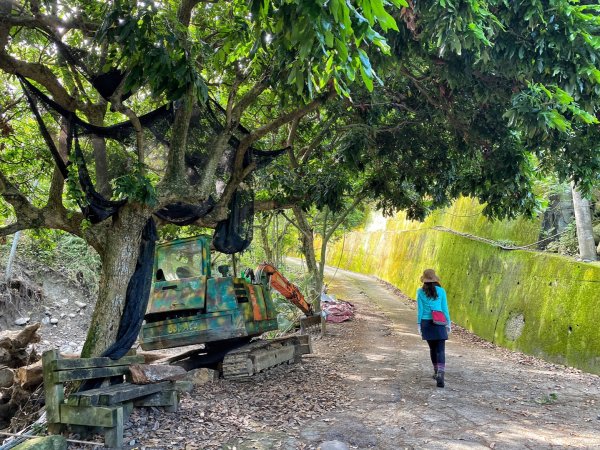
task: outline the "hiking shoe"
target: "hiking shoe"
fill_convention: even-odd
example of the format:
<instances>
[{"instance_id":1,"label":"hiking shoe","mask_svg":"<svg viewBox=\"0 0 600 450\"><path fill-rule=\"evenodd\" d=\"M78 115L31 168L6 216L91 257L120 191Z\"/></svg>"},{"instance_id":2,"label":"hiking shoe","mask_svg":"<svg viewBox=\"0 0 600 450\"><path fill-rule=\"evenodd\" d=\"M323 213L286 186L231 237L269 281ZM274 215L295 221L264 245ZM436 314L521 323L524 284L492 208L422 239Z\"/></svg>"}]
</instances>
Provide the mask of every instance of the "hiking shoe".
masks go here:
<instances>
[{"instance_id":1,"label":"hiking shoe","mask_svg":"<svg viewBox=\"0 0 600 450\"><path fill-rule=\"evenodd\" d=\"M437 374L436 379L436 383L437 387L443 388L445 386L444 381L444 371L439 371Z\"/></svg>"}]
</instances>

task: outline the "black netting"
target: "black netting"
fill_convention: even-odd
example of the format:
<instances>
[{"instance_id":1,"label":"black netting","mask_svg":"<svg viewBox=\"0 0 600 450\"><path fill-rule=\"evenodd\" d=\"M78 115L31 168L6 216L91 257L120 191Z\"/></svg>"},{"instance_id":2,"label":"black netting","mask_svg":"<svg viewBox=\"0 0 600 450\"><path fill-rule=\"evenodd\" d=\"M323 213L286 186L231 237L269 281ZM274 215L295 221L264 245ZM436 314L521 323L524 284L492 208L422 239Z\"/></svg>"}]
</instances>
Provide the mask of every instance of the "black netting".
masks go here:
<instances>
[{"instance_id":1,"label":"black netting","mask_svg":"<svg viewBox=\"0 0 600 450\"><path fill-rule=\"evenodd\" d=\"M74 138L74 158L77 164L79 183L84 193L86 202L79 204L85 217L93 224L98 223L117 213L120 207L126 203L126 199L115 201L107 200L95 190L94 185L87 169L82 151L79 144L79 138L75 133ZM72 135L69 141L72 141Z\"/></svg>"},{"instance_id":2,"label":"black netting","mask_svg":"<svg viewBox=\"0 0 600 450\"><path fill-rule=\"evenodd\" d=\"M230 254L241 252L248 248L253 239L254 195L252 189L246 189L238 188L234 194L229 205L230 211L227 219L218 223L213 236L213 245L216 250L223 253Z\"/></svg>"},{"instance_id":3,"label":"black netting","mask_svg":"<svg viewBox=\"0 0 600 450\"><path fill-rule=\"evenodd\" d=\"M152 284L155 244L158 237L154 221L151 217L144 228L140 245L140 250L137 261L135 271L128 284L124 309L119 326L116 342L107 349L102 355L114 359L118 359L125 355L134 344L139 334L149 298Z\"/></svg>"},{"instance_id":4,"label":"black netting","mask_svg":"<svg viewBox=\"0 0 600 450\"><path fill-rule=\"evenodd\" d=\"M180 202L171 204L155 212L156 216L166 221L180 226L189 225L195 222L200 218L204 217L207 213L211 211L216 203L212 197L209 197L209 199L199 205L194 205L182 203Z\"/></svg>"},{"instance_id":5,"label":"black netting","mask_svg":"<svg viewBox=\"0 0 600 450\"><path fill-rule=\"evenodd\" d=\"M72 152L70 159L77 167L79 184L84 194L80 206L85 216L93 223L97 223L117 213L128 199L113 201L104 197L96 191L84 154L91 149L91 140L98 138L124 149L126 155L135 154L137 137L132 123L127 121L108 127L95 126L62 107L21 76L17 75L56 165L64 178L68 178L69 170L55 145L39 110L44 110L54 117L63 117L68 126L68 150ZM105 352L105 356L118 359L131 347L141 327L151 286L154 247L156 238L155 222L150 219L143 233L136 269L128 285L124 312L120 323L117 342ZM188 133L185 158L188 180L191 185L200 184L205 169L214 149L214 139L223 129L224 111L217 102L211 100L204 105L195 106ZM230 254L243 251L251 244L253 233L254 194L250 188L238 188L229 204L230 213L227 220L220 222L214 232L213 245L219 251ZM146 147L151 148L155 158L159 158L167 154L170 144L175 109L179 106L175 103L162 106L138 118L142 125ZM216 204L215 199L211 196L201 204L173 203L153 213L161 219L177 225L189 225L208 214ZM59 48L69 62L78 67L104 98L110 97L123 79L123 74L116 69L100 74L93 74L81 62L86 54L75 57L76 52L62 44ZM235 155L243 136L250 132L240 125L230 137L218 165L214 194L219 196L231 176ZM248 167L253 161L258 168L263 167L287 150L267 151L251 148L244 155L244 166Z\"/></svg>"}]
</instances>

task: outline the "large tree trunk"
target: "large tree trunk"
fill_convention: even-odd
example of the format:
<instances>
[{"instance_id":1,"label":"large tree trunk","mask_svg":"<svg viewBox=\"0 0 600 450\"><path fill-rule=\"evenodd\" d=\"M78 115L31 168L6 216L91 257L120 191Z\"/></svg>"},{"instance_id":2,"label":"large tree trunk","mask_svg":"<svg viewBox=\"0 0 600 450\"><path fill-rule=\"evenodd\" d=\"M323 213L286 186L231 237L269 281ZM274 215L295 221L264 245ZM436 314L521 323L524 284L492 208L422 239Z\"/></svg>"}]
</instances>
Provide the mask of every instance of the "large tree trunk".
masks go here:
<instances>
[{"instance_id":1,"label":"large tree trunk","mask_svg":"<svg viewBox=\"0 0 600 450\"><path fill-rule=\"evenodd\" d=\"M135 205L124 205L106 235L106 241L104 249L100 254L102 265L98 299L93 313L89 330L82 352L82 357L96 356L100 354L115 342L122 313L124 308L126 292L129 281L135 269L138 256L142 230L151 214L148 210Z\"/></svg>"},{"instance_id":2,"label":"large tree trunk","mask_svg":"<svg viewBox=\"0 0 600 450\"><path fill-rule=\"evenodd\" d=\"M582 260L596 261L597 259L596 249L593 232L591 213L591 209L589 201L583 197L574 184L572 184L572 192L578 242L579 246L579 253Z\"/></svg>"},{"instance_id":3,"label":"large tree trunk","mask_svg":"<svg viewBox=\"0 0 600 450\"><path fill-rule=\"evenodd\" d=\"M300 229L300 241L302 249L306 262L308 271L311 278L309 297L309 301L313 304L315 311L319 311L320 299L320 295L322 288L323 280L321 276L316 257L314 246L314 235L313 230L310 226L304 212L297 205L292 208L298 225Z\"/></svg>"}]
</instances>

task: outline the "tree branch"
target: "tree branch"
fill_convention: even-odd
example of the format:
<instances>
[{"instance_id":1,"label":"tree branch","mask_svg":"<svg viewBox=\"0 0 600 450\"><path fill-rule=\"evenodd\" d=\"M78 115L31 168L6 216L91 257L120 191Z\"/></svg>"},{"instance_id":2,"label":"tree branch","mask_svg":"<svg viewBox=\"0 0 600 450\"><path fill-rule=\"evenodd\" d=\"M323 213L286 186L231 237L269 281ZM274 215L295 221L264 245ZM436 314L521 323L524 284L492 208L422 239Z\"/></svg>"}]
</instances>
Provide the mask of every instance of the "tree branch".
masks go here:
<instances>
[{"instance_id":1,"label":"tree branch","mask_svg":"<svg viewBox=\"0 0 600 450\"><path fill-rule=\"evenodd\" d=\"M13 234L19 231L26 229L27 227L23 226L23 224L19 222L18 222L11 224L4 227L0 227L0 236L8 236Z\"/></svg>"},{"instance_id":2,"label":"tree branch","mask_svg":"<svg viewBox=\"0 0 600 450\"><path fill-rule=\"evenodd\" d=\"M67 211L61 204L59 206L49 203L44 208L37 208L28 200L26 196L15 187L0 169L0 196L12 206L16 216L16 222L1 229L0 235L6 235L20 230L29 229L38 229L42 228L59 229L84 238L84 233L81 228L81 224L84 218L83 214L72 211ZM91 238L89 242L95 242L97 247L97 241Z\"/></svg>"},{"instance_id":3,"label":"tree branch","mask_svg":"<svg viewBox=\"0 0 600 450\"><path fill-rule=\"evenodd\" d=\"M0 194L15 210L17 217L20 215L28 216L37 214L38 209L33 206L29 201L26 196L21 193L10 181L0 169Z\"/></svg>"},{"instance_id":4,"label":"tree branch","mask_svg":"<svg viewBox=\"0 0 600 450\"><path fill-rule=\"evenodd\" d=\"M301 164L304 165L308 160L311 156L313 152L322 141L324 136L329 130L338 117L338 115L334 113L328 120L321 128L319 132L315 137L309 144L309 145L303 148L301 152Z\"/></svg>"},{"instance_id":5,"label":"tree branch","mask_svg":"<svg viewBox=\"0 0 600 450\"><path fill-rule=\"evenodd\" d=\"M231 114L232 124L237 125L238 124L244 111L252 104L268 86L267 78L266 73L260 80L251 87L249 91L245 93L235 105L232 109Z\"/></svg>"},{"instance_id":6,"label":"tree branch","mask_svg":"<svg viewBox=\"0 0 600 450\"><path fill-rule=\"evenodd\" d=\"M128 117L134 128L136 133L136 140L138 163L143 166L145 157L144 148L143 129L140 120L133 110L122 103L123 90L127 76L124 76L116 90L110 98L111 108L114 111L120 112Z\"/></svg>"},{"instance_id":7,"label":"tree branch","mask_svg":"<svg viewBox=\"0 0 600 450\"><path fill-rule=\"evenodd\" d=\"M285 214L285 212L281 212L281 213L286 220L297 229L305 236L310 238L311 236L296 223Z\"/></svg>"},{"instance_id":8,"label":"tree branch","mask_svg":"<svg viewBox=\"0 0 600 450\"><path fill-rule=\"evenodd\" d=\"M50 93L55 101L68 111L75 111L77 108L85 110L85 105L79 102L69 94L65 88L59 83L57 78L49 68L39 63L31 63L18 60L9 55L5 51L0 51L0 69L10 74L18 74L35 81L45 87Z\"/></svg>"},{"instance_id":9,"label":"tree branch","mask_svg":"<svg viewBox=\"0 0 600 450\"><path fill-rule=\"evenodd\" d=\"M271 122L257 129L252 133L244 138L241 143L240 147L245 146L247 148L253 143L260 139L270 132L274 131L283 125L303 116L315 110L333 96L335 91L331 91L324 95L314 99L306 105L287 113L283 114Z\"/></svg>"},{"instance_id":10,"label":"tree branch","mask_svg":"<svg viewBox=\"0 0 600 450\"><path fill-rule=\"evenodd\" d=\"M296 170L298 167L298 161L294 152L293 145L294 141L296 137L297 129L299 124L300 118L295 118L290 124L288 136L286 141L286 145L288 148L288 153L292 167Z\"/></svg>"},{"instance_id":11,"label":"tree branch","mask_svg":"<svg viewBox=\"0 0 600 450\"><path fill-rule=\"evenodd\" d=\"M197 4L202 2L202 0L183 0L178 11L178 19L184 26L188 26L190 22L191 18L191 14L193 9Z\"/></svg>"},{"instance_id":12,"label":"tree branch","mask_svg":"<svg viewBox=\"0 0 600 450\"><path fill-rule=\"evenodd\" d=\"M351 211L353 211L356 206L364 199L366 195L364 193L360 193L353 202L340 217L336 220L327 233L323 238L323 242L328 242L331 237L335 231L341 224L346 218Z\"/></svg>"},{"instance_id":13,"label":"tree branch","mask_svg":"<svg viewBox=\"0 0 600 450\"><path fill-rule=\"evenodd\" d=\"M48 198L48 204L56 208L63 208L62 196L64 189L64 180L63 175L56 165L55 166L51 181ZM61 126L58 139L58 151L64 162L68 159L67 150L67 136L68 132L66 119L61 119Z\"/></svg>"}]
</instances>

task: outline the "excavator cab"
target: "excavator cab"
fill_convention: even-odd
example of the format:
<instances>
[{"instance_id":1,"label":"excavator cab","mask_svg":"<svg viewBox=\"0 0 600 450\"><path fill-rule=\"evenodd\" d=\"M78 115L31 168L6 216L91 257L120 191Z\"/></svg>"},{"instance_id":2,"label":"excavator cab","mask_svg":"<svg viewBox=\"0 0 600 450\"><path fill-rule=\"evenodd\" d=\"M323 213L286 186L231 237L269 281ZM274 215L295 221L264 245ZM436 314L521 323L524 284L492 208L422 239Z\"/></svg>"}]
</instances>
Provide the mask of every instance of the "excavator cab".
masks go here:
<instances>
[{"instance_id":1,"label":"excavator cab","mask_svg":"<svg viewBox=\"0 0 600 450\"><path fill-rule=\"evenodd\" d=\"M224 341L257 336L265 332L277 329L277 312L270 295L270 288L262 283L252 284L243 279L230 276L225 266L219 266L220 276L213 276L211 269L210 237L204 235L157 244L154 271L155 277L140 338L142 348L148 350Z\"/></svg>"},{"instance_id":2,"label":"excavator cab","mask_svg":"<svg viewBox=\"0 0 600 450\"><path fill-rule=\"evenodd\" d=\"M269 264L261 264L252 276L241 278L229 275L228 267L224 265L217 267L220 276L213 276L211 269L210 237L206 235L157 244L154 271L155 276L140 336L141 347L145 350L151 350L184 346L195 344L204 344L201 364L220 364L224 378L242 379L272 366L296 360L303 354L311 352L309 336L292 336L272 341L249 341L267 331L278 330L277 311L271 296L271 288L276 289L308 316L319 319L320 315L313 315L312 308L306 301L298 289ZM201 367L199 360L194 360L194 367Z\"/></svg>"}]
</instances>

